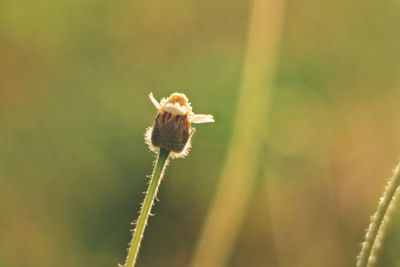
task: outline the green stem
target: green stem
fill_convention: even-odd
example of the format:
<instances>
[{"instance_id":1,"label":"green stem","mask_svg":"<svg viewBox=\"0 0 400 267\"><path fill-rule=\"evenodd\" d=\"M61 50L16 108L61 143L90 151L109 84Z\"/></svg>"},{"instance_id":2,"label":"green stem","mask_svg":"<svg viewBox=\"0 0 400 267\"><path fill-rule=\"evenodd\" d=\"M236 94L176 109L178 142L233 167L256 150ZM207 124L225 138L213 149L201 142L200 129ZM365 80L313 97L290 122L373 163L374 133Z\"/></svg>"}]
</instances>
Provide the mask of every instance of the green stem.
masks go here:
<instances>
[{"instance_id":1,"label":"green stem","mask_svg":"<svg viewBox=\"0 0 400 267\"><path fill-rule=\"evenodd\" d=\"M140 245L147 222L149 216L160 184L163 176L166 165L170 152L169 150L160 149L157 161L153 171L147 192L139 215L130 245L126 262L125 267L133 267L135 264L137 258Z\"/></svg>"},{"instance_id":2,"label":"green stem","mask_svg":"<svg viewBox=\"0 0 400 267\"><path fill-rule=\"evenodd\" d=\"M379 202L377 211L371 218L371 222L367 231L365 238L365 240L362 245L362 248L357 260L357 267L373 266L375 262L376 258L376 253L384 236L385 227L388 223L390 218L390 212L394 206L394 204L400 183L400 163L396 168L393 175L390 179L387 185L384 193Z\"/></svg>"}]
</instances>

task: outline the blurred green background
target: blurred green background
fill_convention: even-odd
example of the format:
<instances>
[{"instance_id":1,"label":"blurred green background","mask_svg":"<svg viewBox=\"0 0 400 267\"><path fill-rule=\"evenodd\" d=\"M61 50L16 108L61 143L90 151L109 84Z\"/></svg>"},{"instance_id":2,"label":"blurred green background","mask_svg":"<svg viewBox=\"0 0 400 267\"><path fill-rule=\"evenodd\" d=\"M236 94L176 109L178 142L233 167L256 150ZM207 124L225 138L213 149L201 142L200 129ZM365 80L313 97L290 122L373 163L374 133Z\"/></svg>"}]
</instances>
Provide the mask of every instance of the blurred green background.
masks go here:
<instances>
[{"instance_id":1,"label":"blurred green background","mask_svg":"<svg viewBox=\"0 0 400 267\"><path fill-rule=\"evenodd\" d=\"M245 54L248 23L252 1L166 1L42 0L38 1L2 0L0 7L0 267L39 266L115 266L125 260L131 220L136 219L154 157L144 143L143 132L154 120L156 112L147 97L150 91L159 99L177 91L185 93L191 101L195 112L214 114L215 124L197 126L190 155L185 159L173 160L167 170L149 225L146 232L137 266L188 266L194 250L226 157L234 123ZM263 146L257 185L252 194L243 227L229 262L229 266L353 266L369 219L388 177L400 154L400 30L400 5L394 1L339 1L286 1L285 15L267 120L258 122L269 126ZM378 266L400 266L400 212L398 207L388 231Z\"/></svg>"}]
</instances>

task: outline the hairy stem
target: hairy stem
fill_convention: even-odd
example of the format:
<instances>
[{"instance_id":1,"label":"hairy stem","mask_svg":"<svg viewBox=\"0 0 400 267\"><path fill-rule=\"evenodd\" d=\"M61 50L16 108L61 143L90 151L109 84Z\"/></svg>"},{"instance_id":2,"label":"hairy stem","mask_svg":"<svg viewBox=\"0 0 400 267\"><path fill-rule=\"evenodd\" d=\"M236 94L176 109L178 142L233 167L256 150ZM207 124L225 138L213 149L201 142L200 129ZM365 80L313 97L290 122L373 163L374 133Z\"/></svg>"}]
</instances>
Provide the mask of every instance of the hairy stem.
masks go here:
<instances>
[{"instance_id":1,"label":"hairy stem","mask_svg":"<svg viewBox=\"0 0 400 267\"><path fill-rule=\"evenodd\" d=\"M393 209L397 194L399 190L400 182L400 162L394 171L393 175L388 182L385 191L383 195L380 199L376 213L371 217L371 222L368 228L367 232L365 236L365 240L362 244L362 248L360 253L357 259L357 267L373 266L375 263L377 250L378 250L383 239L384 235L384 231L390 219L390 211Z\"/></svg>"},{"instance_id":2,"label":"hairy stem","mask_svg":"<svg viewBox=\"0 0 400 267\"><path fill-rule=\"evenodd\" d=\"M169 150L160 149L156 164L155 164L154 168L146 195L143 203L141 209L136 225L130 245L128 252L128 255L126 260L125 267L133 267L135 264L143 235L147 222L149 216L156 196L158 191L159 186L161 182L168 159L170 152Z\"/></svg>"}]
</instances>

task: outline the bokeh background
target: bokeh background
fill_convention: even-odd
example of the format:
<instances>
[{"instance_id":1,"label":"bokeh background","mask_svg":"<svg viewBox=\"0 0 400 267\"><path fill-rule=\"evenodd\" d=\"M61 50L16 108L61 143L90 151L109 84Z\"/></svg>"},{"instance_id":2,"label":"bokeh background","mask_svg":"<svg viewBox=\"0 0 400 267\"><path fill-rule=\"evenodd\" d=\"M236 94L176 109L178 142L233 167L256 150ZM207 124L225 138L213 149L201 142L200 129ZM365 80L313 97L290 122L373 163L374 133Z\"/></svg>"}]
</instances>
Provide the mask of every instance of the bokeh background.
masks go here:
<instances>
[{"instance_id":1,"label":"bokeh background","mask_svg":"<svg viewBox=\"0 0 400 267\"><path fill-rule=\"evenodd\" d=\"M125 260L131 220L135 220L155 157L144 144L143 131L153 123L156 112L147 97L151 91L158 99L176 91L188 94L196 112L214 114L217 123L197 126L190 155L185 159L173 160L169 166L158 197L143 243L137 266L189 266L228 154L236 117L242 80L252 1L168 1L42 0L38 1L2 0L0 8L0 267L33 266L115 266ZM394 1L340 1L295 0L286 2L272 81L266 118L249 117L265 128L264 138L259 143L261 151L254 184L238 237L234 242L227 266L353 266L370 216L375 210L377 200L400 155L400 5ZM400 266L400 212L398 208L389 227L378 266Z\"/></svg>"}]
</instances>

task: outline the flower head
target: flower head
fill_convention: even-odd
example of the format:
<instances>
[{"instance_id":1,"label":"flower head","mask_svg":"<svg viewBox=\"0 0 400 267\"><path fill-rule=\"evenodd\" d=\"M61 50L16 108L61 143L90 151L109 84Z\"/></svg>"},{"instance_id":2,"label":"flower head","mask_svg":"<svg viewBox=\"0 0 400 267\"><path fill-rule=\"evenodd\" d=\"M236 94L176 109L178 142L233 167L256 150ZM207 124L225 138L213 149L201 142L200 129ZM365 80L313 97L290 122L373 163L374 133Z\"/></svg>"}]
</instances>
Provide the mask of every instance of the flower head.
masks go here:
<instances>
[{"instance_id":1,"label":"flower head","mask_svg":"<svg viewBox=\"0 0 400 267\"><path fill-rule=\"evenodd\" d=\"M160 102L155 99L152 93L148 96L158 112L153 127L148 128L146 132L146 140L152 150L156 152L161 148L171 151L171 157L182 157L186 156L190 148L190 139L195 130L191 126L192 123L203 123L214 122L213 116L204 114L194 114L191 106L187 98L184 94L176 93L171 94L169 98L162 98Z\"/></svg>"}]
</instances>

